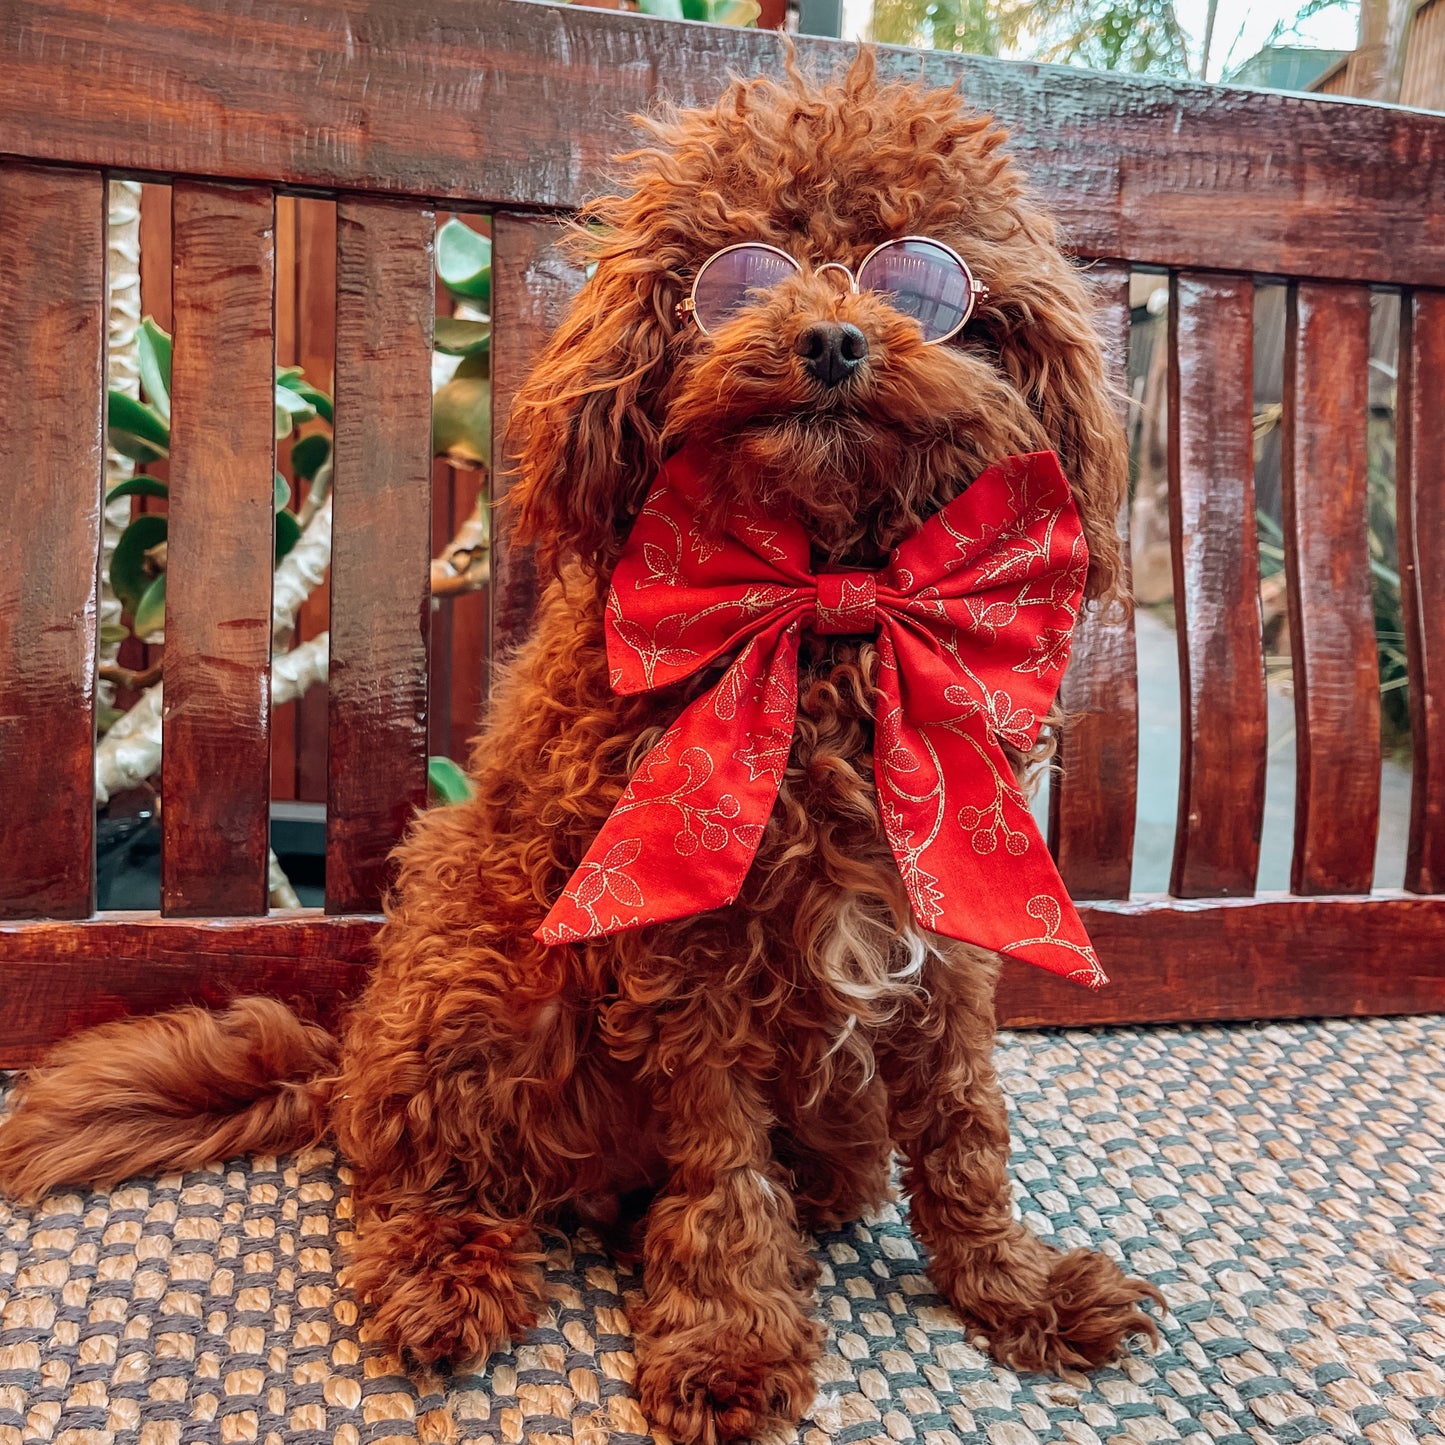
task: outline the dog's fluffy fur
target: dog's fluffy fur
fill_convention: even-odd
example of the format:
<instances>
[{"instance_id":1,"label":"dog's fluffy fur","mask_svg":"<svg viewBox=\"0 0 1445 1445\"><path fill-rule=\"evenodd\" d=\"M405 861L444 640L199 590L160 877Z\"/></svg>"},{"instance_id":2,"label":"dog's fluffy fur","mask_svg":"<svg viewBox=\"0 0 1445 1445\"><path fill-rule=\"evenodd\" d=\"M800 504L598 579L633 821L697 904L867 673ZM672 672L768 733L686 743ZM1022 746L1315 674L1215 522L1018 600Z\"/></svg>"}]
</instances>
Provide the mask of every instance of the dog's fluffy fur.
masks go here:
<instances>
[{"instance_id":1,"label":"dog's fluffy fur","mask_svg":"<svg viewBox=\"0 0 1445 1445\"><path fill-rule=\"evenodd\" d=\"M639 1229L647 1297L637 1328L640 1400L651 1421L686 1442L747 1436L799 1417L811 1399L821 1331L809 1312L814 1269L800 1230L855 1218L885 1198L893 1147L934 1281L1005 1362L1032 1369L1097 1364L1150 1323L1137 1304L1158 1293L1096 1253L1052 1251L1010 1216L1007 1115L990 1059L995 959L915 929L877 814L871 762L873 643L837 637L805 638L797 735L777 806L739 902L719 912L577 946L546 949L531 937L649 746L716 672L651 696L616 697L609 687L602 631L604 588L624 537L664 454L687 439L716 459L715 493L793 512L810 530L819 560L870 566L998 457L1054 447L1075 489L1091 551L1090 596L1108 597L1120 573L1114 526L1127 466L1084 287L1003 152L1004 133L949 92L878 80L867 53L838 81L735 82L713 109L665 114L631 164L626 192L595 203L578 238L597 268L516 401L516 522L549 576L533 636L503 675L473 761L475 800L421 816L403 847L374 976L339 1042L263 999L111 1026L63 1046L25 1086L17 1115L0 1133L0 1185L24 1199L62 1182L114 1183L129 1173L296 1145L331 1129L352 1166L360 1231L348 1275L376 1333L417 1363L477 1362L535 1320L541 1296L539 1227L568 1213L610 1228L633 1198L656 1191ZM855 265L880 239L932 235L956 248L990 291L961 337L934 347L876 295L850 295L811 268L827 260ZM700 263L720 246L756 238L788 250L805 269L709 339L674 315ZM807 377L794 346L803 326L828 316L857 324L871 346L863 372L830 392Z\"/></svg>"}]
</instances>

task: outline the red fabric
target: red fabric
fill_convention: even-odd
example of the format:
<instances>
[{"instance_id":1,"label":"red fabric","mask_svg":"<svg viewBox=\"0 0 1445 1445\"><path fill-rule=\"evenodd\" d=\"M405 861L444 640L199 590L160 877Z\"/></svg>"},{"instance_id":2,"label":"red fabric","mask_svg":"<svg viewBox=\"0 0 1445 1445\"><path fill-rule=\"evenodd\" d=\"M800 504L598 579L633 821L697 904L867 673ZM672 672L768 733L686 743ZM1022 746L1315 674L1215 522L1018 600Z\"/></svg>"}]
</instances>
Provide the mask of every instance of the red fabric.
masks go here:
<instances>
[{"instance_id":1,"label":"red fabric","mask_svg":"<svg viewBox=\"0 0 1445 1445\"><path fill-rule=\"evenodd\" d=\"M675 683L726 654L737 654L717 684L690 704L645 759L536 937L552 945L693 915L734 901L754 858L787 764L794 731L800 632L878 635L875 774L883 824L919 925L1098 987L1106 980L999 743L1031 747L1065 670L1087 565L1087 550L1072 497L1053 452L1011 457L993 466L897 549L880 572L809 573L809 538L797 522L730 513L721 537L699 532L705 483L686 449L663 467L617 564L608 600L606 632L613 690L630 695Z\"/></svg>"}]
</instances>

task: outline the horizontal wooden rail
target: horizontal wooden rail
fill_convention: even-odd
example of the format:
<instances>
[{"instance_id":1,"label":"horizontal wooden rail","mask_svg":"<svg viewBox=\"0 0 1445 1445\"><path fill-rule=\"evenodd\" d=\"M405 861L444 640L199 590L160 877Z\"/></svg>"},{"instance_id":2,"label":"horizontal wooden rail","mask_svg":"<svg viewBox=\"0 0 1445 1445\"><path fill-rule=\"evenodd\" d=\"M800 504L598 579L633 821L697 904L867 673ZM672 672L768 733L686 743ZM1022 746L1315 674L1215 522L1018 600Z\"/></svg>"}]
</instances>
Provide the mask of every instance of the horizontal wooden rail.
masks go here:
<instances>
[{"instance_id":1,"label":"horizontal wooden rail","mask_svg":"<svg viewBox=\"0 0 1445 1445\"><path fill-rule=\"evenodd\" d=\"M127 7L122 25L112 0L30 0L0 27L0 152L154 174L264 179L300 187L378 191L507 207L572 209L599 188L606 159L634 143L627 116L650 108L659 92L687 104L714 99L732 74L782 73L783 40L777 35L505 0L326 0L299 8L288 0L180 0L163 6ZM1418 285L1445 286L1445 117L1418 111L952 55L883 49L885 72L961 86L975 106L996 112L1013 132L1013 148L1080 253L1169 266ZM850 45L800 38L801 62L827 68L850 57Z\"/></svg>"},{"instance_id":2,"label":"horizontal wooden rail","mask_svg":"<svg viewBox=\"0 0 1445 1445\"><path fill-rule=\"evenodd\" d=\"M0 1069L34 1063L48 1045L79 1030L124 1016L154 1013L184 1004L219 1006L242 994L265 994L293 1004L309 1016L333 1021L344 1001L362 990L372 957L372 943L381 918L374 916L325 916L317 909L256 919L185 920L151 913L111 912L78 922L35 921L0 925Z\"/></svg>"},{"instance_id":3,"label":"horizontal wooden rail","mask_svg":"<svg viewBox=\"0 0 1445 1445\"><path fill-rule=\"evenodd\" d=\"M1305 900L1275 893L1248 899L1188 901L1157 897L1083 905L1081 914L1113 981L1095 993L1025 965L1006 965L1001 973L997 1012L1003 1026L1023 1027L1445 1011L1445 897L1395 893ZM108 913L81 922L0 922L0 1069L33 1063L48 1045L81 1028L128 1014L150 1013L190 1001L216 1006L241 993L268 993L328 1022L365 984L379 917L301 910L254 920L188 921L134 913Z\"/></svg>"},{"instance_id":4,"label":"horizontal wooden rail","mask_svg":"<svg viewBox=\"0 0 1445 1445\"><path fill-rule=\"evenodd\" d=\"M1000 978L996 1011L1000 1022L1010 1027L1375 1015L1445 1011L1445 897L1384 893L1303 899L1276 892L1237 899L1180 900L1155 896L1081 906L1081 916L1112 983L1092 994L1038 969L1005 965Z\"/></svg>"}]
</instances>

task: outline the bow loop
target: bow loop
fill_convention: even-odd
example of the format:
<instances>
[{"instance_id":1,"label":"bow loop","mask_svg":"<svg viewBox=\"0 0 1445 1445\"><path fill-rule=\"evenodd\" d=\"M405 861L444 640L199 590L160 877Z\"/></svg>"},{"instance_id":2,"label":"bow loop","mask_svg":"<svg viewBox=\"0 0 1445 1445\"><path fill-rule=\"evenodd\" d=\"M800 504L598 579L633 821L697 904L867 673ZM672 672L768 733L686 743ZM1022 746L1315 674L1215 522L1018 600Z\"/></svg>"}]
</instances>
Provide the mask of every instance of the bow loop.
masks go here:
<instances>
[{"instance_id":1,"label":"bow loop","mask_svg":"<svg viewBox=\"0 0 1445 1445\"><path fill-rule=\"evenodd\" d=\"M690 704L642 763L537 936L547 943L567 942L688 916L735 900L753 860L788 766L797 706L799 633L879 636L875 761L880 818L919 925L1098 987L1105 978L1015 779L1008 752L1031 749L1063 675L1087 566L1087 551L1069 487L1052 452L1011 458L993 466L900 546L882 572L808 573L808 536L795 521L730 512L719 536L701 531L697 519L707 513L704 466L685 449L663 467L614 573L604 622L613 687L622 694L659 689L735 653L719 681Z\"/></svg>"}]
</instances>

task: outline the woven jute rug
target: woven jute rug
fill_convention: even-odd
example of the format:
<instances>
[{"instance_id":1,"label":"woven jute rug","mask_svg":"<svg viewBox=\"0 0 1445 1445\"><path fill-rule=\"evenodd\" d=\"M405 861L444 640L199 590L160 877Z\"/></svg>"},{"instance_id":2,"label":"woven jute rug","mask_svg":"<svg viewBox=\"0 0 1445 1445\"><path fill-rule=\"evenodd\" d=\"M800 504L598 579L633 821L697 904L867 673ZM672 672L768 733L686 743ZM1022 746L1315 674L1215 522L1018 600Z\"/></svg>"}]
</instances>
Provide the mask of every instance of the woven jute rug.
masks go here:
<instances>
[{"instance_id":1,"label":"woven jute rug","mask_svg":"<svg viewBox=\"0 0 1445 1445\"><path fill-rule=\"evenodd\" d=\"M917 1247L897 1209L817 1242L829 1339L817 1399L798 1436L803 1442L919 1440L929 1445L1206 1441L1243 1445L1365 1439L1383 1445L1445 1439L1445 1019L1005 1035L999 1056L1014 1115L1017 1205L1030 1226L1062 1245L1100 1246L1161 1287L1170 1302L1163 1350L1064 1381L994 1367L929 1286ZM0 1445L23 1441L363 1445L390 1440L639 1442L652 1438L631 1392L634 1358L627 1313L640 1283L583 1233L552 1253L548 1277L552 1317L481 1375L415 1386L359 1335L357 1309L336 1279L351 1220L345 1170L328 1151L235 1161L178 1177L133 1182L108 1194L55 1196L33 1213L0 1209Z\"/></svg>"}]
</instances>

